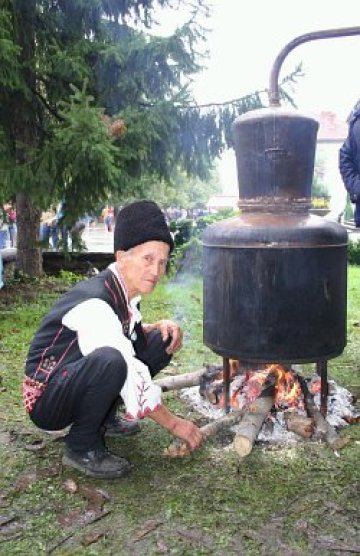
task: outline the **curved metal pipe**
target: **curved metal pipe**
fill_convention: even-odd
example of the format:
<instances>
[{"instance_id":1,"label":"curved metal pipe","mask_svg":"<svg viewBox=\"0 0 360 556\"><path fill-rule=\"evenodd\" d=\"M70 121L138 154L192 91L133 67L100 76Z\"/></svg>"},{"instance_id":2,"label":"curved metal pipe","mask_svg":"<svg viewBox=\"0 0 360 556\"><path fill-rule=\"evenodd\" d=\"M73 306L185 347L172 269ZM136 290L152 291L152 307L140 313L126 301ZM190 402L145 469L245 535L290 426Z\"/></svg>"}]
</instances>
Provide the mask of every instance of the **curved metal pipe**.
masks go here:
<instances>
[{"instance_id":1,"label":"curved metal pipe","mask_svg":"<svg viewBox=\"0 0 360 556\"><path fill-rule=\"evenodd\" d=\"M280 52L276 58L271 71L269 87L269 101L271 106L280 106L278 78L283 61L286 57L293 49L301 44L312 40L360 35L360 27L349 27L347 28L325 30L321 30L305 34L297 37L287 44Z\"/></svg>"}]
</instances>

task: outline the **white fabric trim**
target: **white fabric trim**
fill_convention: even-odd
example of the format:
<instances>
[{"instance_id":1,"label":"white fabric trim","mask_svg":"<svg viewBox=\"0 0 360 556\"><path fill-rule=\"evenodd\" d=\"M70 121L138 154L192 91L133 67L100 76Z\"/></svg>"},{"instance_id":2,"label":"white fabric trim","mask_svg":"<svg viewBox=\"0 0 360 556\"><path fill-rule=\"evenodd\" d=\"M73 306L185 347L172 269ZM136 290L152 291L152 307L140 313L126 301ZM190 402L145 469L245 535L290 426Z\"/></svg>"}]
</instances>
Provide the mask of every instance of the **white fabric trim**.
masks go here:
<instances>
[{"instance_id":1,"label":"white fabric trim","mask_svg":"<svg viewBox=\"0 0 360 556\"><path fill-rule=\"evenodd\" d=\"M130 300L127 304L128 309L130 316L129 330L131 335L134 328L135 324L141 322L142 318L141 314L138 308L138 306L141 300L141 296L139 295ZM128 293L122 277L118 270L117 263L111 263L108 267L113 273L116 277L120 284L124 293L125 293L126 299L128 299Z\"/></svg>"},{"instance_id":2,"label":"white fabric trim","mask_svg":"<svg viewBox=\"0 0 360 556\"><path fill-rule=\"evenodd\" d=\"M142 418L155 409L161 404L161 388L153 383L148 367L136 358L132 343L123 333L122 326L116 314L106 302L98 298L91 298L79 304L70 310L62 319L62 324L77 333L79 349L84 356L101 347L111 347L118 350L124 358L128 368L127 377L120 394L124 402L128 419L137 419ZM138 310L135 318L141 317Z\"/></svg>"}]
</instances>

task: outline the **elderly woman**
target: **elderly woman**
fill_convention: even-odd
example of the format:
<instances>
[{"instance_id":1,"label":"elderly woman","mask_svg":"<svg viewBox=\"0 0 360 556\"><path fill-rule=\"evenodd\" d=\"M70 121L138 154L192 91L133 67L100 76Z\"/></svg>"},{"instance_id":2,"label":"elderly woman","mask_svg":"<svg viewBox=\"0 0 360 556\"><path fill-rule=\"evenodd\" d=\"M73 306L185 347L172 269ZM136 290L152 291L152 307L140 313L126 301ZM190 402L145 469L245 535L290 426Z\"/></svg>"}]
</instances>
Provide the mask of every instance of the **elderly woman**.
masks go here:
<instances>
[{"instance_id":1,"label":"elderly woman","mask_svg":"<svg viewBox=\"0 0 360 556\"><path fill-rule=\"evenodd\" d=\"M143 324L139 308L140 296L151 293L165 272L169 254L174 244L162 212L153 201L138 201L123 208L117 215L114 237L115 262L97 276L78 284L59 300L44 319L31 344L28 355L23 389L25 406L33 422L42 429L55 430L71 425L69 433L66 438L66 447L63 463L95 477L112 478L123 476L129 469L129 463L124 459L108 452L104 443L104 435L119 436L139 430L137 420L149 417L172 434L186 442L190 450L198 448L202 441L202 433L196 425L175 415L166 407L161 398L161 390L151 379L170 362L173 353L180 349L182 342L182 333L178 325L170 320L161 320L152 324ZM125 422L115 414L120 401L125 405Z\"/></svg>"}]
</instances>

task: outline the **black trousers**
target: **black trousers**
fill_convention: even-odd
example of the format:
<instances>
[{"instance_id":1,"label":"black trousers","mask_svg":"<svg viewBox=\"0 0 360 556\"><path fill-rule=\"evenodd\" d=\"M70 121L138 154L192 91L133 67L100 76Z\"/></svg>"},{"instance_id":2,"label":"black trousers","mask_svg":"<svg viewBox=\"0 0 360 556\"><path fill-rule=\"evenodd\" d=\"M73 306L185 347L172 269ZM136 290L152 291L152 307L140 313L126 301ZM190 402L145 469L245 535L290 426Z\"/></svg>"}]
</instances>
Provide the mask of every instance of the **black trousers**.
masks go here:
<instances>
[{"instance_id":1,"label":"black trousers","mask_svg":"<svg viewBox=\"0 0 360 556\"><path fill-rule=\"evenodd\" d=\"M127 365L121 353L116 349L109 347L102 347L77 361L58 369L49 382L45 391L36 403L30 417L37 426L45 430L59 430L71 425L70 431L65 440L68 447L72 450L80 452L96 449L104 445L103 441L104 423L113 419L121 399L119 393L126 379L127 373ZM148 366L152 378L171 361L171 356L167 354L165 350L168 343L163 342L160 332L152 331L147 336L147 342L145 347L137 352L137 357Z\"/></svg>"}]
</instances>

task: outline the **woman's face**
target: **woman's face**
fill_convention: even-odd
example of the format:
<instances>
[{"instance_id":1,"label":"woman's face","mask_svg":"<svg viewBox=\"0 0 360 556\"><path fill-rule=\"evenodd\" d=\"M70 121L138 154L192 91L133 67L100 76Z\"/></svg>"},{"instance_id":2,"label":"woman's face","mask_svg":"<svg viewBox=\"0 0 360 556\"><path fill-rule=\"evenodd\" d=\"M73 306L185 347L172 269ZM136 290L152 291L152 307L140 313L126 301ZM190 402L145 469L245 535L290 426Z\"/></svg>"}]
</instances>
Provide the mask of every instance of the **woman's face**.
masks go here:
<instances>
[{"instance_id":1,"label":"woman's face","mask_svg":"<svg viewBox=\"0 0 360 556\"><path fill-rule=\"evenodd\" d=\"M140 294L144 294L151 293L165 272L169 254L170 248L167 243L160 241L148 241L126 251L116 251L116 261L118 268L128 290L130 298Z\"/></svg>"}]
</instances>

